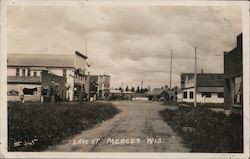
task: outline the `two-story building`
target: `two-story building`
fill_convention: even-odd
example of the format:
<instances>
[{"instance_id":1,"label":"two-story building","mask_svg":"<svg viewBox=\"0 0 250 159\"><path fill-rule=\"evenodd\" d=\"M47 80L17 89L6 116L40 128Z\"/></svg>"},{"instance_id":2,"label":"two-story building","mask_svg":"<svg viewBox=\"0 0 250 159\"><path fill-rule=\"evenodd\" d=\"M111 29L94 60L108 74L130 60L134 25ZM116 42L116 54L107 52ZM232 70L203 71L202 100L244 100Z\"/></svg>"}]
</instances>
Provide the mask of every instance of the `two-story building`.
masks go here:
<instances>
[{"instance_id":1,"label":"two-story building","mask_svg":"<svg viewBox=\"0 0 250 159\"><path fill-rule=\"evenodd\" d=\"M99 99L107 99L108 95L109 97L110 91L110 76L105 74L103 75L90 75L90 97L93 97L94 100Z\"/></svg>"},{"instance_id":2,"label":"two-story building","mask_svg":"<svg viewBox=\"0 0 250 159\"><path fill-rule=\"evenodd\" d=\"M224 53L224 65L225 85L225 89L224 89L226 109L231 109L235 107L241 108L243 104L243 71L242 52L242 33L237 36L237 46L230 51Z\"/></svg>"},{"instance_id":3,"label":"two-story building","mask_svg":"<svg viewBox=\"0 0 250 159\"><path fill-rule=\"evenodd\" d=\"M46 71L51 74L58 76L64 77L66 78L66 82L65 86L66 90L66 99L69 101L78 100L88 93L89 87L88 76L86 73L88 65L87 60L87 56L84 55L76 51L72 54L68 55L56 54L8 54L7 65L7 69L8 79L16 79L21 77L26 78L35 82L34 79L42 77L41 76L42 71ZM8 80L8 87L10 87L10 81Z\"/></svg>"},{"instance_id":4,"label":"two-story building","mask_svg":"<svg viewBox=\"0 0 250 159\"><path fill-rule=\"evenodd\" d=\"M197 74L196 93L196 98L197 102L202 103L224 103L224 76L223 74L205 73L199 73ZM181 86L183 98L182 99L183 102L194 102L194 93L195 89L194 84L195 80L194 79L194 73L182 73L181 76Z\"/></svg>"}]
</instances>

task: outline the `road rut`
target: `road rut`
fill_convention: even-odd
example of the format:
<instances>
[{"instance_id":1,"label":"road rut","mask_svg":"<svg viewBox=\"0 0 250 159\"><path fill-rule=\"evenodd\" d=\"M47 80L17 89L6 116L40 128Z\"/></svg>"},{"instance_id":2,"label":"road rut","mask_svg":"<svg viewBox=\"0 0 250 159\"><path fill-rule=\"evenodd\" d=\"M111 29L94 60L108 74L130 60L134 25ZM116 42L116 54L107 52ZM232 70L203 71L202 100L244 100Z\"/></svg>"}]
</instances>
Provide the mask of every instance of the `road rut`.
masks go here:
<instances>
[{"instance_id":1,"label":"road rut","mask_svg":"<svg viewBox=\"0 0 250 159\"><path fill-rule=\"evenodd\" d=\"M61 143L55 146L50 147L45 151L62 152L189 152L189 149L185 147L181 140L177 135L171 128L159 115L159 111L165 108L162 104L157 102L143 101L116 101L118 102L113 102L122 112L115 116L115 117L97 125L92 129L83 131L79 134L65 140Z\"/></svg>"}]
</instances>

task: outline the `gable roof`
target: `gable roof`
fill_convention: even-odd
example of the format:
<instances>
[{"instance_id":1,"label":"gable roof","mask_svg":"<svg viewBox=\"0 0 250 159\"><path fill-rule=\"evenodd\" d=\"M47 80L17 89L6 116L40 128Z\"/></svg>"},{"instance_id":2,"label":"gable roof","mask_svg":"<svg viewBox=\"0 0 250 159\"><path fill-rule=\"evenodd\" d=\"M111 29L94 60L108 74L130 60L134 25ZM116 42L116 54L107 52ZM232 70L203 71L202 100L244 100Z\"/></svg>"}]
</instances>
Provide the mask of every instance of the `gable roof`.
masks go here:
<instances>
[{"instance_id":1,"label":"gable roof","mask_svg":"<svg viewBox=\"0 0 250 159\"><path fill-rule=\"evenodd\" d=\"M224 87L198 87L197 90L197 92L210 92L219 93L223 93L224 91Z\"/></svg>"},{"instance_id":2,"label":"gable roof","mask_svg":"<svg viewBox=\"0 0 250 159\"><path fill-rule=\"evenodd\" d=\"M75 54L81 57L82 58L86 59L89 58L85 55L77 51L75 51Z\"/></svg>"},{"instance_id":3,"label":"gable roof","mask_svg":"<svg viewBox=\"0 0 250 159\"><path fill-rule=\"evenodd\" d=\"M224 87L224 74L212 73L197 73L197 87ZM193 79L194 77L194 73L182 73L181 76L181 83L185 83L186 76L188 76L189 79Z\"/></svg>"},{"instance_id":4,"label":"gable roof","mask_svg":"<svg viewBox=\"0 0 250 159\"><path fill-rule=\"evenodd\" d=\"M8 54L7 60L8 58L7 65L8 66L17 66L41 67L74 67L74 56L70 55L60 54Z\"/></svg>"},{"instance_id":5,"label":"gable roof","mask_svg":"<svg viewBox=\"0 0 250 159\"><path fill-rule=\"evenodd\" d=\"M146 93L149 95L155 96L158 95L159 95L165 90L161 88L154 88L154 89Z\"/></svg>"}]
</instances>

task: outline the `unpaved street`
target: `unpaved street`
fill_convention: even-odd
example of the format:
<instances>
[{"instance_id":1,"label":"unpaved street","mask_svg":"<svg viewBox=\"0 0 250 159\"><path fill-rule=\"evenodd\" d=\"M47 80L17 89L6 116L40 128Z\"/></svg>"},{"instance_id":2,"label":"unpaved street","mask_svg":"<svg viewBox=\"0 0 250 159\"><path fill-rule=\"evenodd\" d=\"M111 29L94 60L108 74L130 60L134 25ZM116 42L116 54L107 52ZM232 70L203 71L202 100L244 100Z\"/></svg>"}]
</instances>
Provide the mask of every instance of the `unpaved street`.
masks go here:
<instances>
[{"instance_id":1,"label":"unpaved street","mask_svg":"<svg viewBox=\"0 0 250 159\"><path fill-rule=\"evenodd\" d=\"M180 138L173 131L170 126L167 125L158 114L158 111L166 108L160 104L156 102L142 101L120 101L118 102L113 102L122 112L117 115L113 118L106 121L100 124L89 130L82 131L82 133L75 136L64 141L60 144L56 146L51 147L46 151L63 151L94 152L185 152L189 151L181 142Z\"/></svg>"}]
</instances>

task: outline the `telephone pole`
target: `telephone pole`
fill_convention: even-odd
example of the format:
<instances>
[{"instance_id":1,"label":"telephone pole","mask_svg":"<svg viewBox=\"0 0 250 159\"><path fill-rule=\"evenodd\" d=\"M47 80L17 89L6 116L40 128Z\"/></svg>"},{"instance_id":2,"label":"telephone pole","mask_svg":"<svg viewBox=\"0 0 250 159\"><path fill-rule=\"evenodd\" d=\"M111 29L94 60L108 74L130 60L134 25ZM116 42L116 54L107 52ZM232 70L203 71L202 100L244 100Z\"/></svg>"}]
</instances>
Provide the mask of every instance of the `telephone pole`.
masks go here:
<instances>
[{"instance_id":1,"label":"telephone pole","mask_svg":"<svg viewBox=\"0 0 250 159\"><path fill-rule=\"evenodd\" d=\"M171 54L170 67L170 83L169 87L171 90L172 77L172 54L173 50L171 50Z\"/></svg>"},{"instance_id":2,"label":"telephone pole","mask_svg":"<svg viewBox=\"0 0 250 159\"><path fill-rule=\"evenodd\" d=\"M195 67L194 82L194 107L198 106L197 105L196 93L197 89L197 58L196 45L195 47Z\"/></svg>"},{"instance_id":3,"label":"telephone pole","mask_svg":"<svg viewBox=\"0 0 250 159\"><path fill-rule=\"evenodd\" d=\"M88 56L87 52L88 50L88 49L87 46L88 48L87 44L87 40L85 40L85 55Z\"/></svg>"},{"instance_id":4,"label":"telephone pole","mask_svg":"<svg viewBox=\"0 0 250 159\"><path fill-rule=\"evenodd\" d=\"M143 88L143 79L141 82L141 91Z\"/></svg>"}]
</instances>

